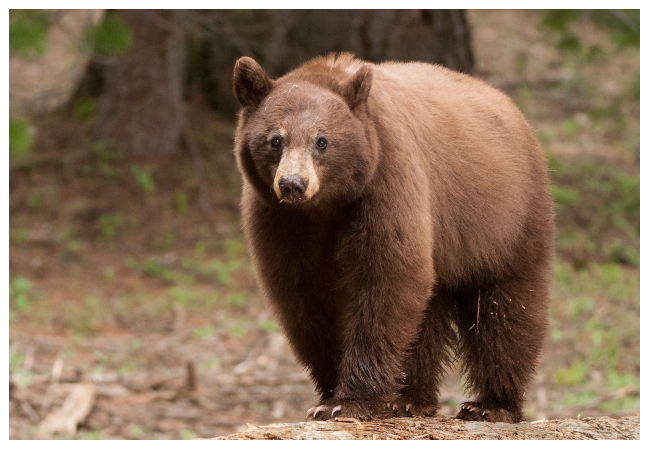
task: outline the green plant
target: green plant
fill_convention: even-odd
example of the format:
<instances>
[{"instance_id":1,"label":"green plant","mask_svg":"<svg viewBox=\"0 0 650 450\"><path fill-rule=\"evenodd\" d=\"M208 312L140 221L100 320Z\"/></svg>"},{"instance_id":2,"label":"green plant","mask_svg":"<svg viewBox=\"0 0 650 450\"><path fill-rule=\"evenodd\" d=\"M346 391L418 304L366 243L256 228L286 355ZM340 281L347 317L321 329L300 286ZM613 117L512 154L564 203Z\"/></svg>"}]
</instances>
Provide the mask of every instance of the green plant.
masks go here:
<instances>
[{"instance_id":1,"label":"green plant","mask_svg":"<svg viewBox=\"0 0 650 450\"><path fill-rule=\"evenodd\" d=\"M214 328L211 324L207 326L202 328L194 328L192 331L192 336L197 339L206 339L212 337L214 334Z\"/></svg>"},{"instance_id":2,"label":"green plant","mask_svg":"<svg viewBox=\"0 0 650 450\"><path fill-rule=\"evenodd\" d=\"M554 198L555 203L562 206L580 203L580 192L576 189L569 188L565 188L555 185L551 185L551 192Z\"/></svg>"},{"instance_id":3,"label":"green plant","mask_svg":"<svg viewBox=\"0 0 650 450\"><path fill-rule=\"evenodd\" d=\"M16 51L26 58L35 54L41 54L45 53L46 47L46 37L49 26L49 17L46 11L39 10L35 10L9 9L9 50Z\"/></svg>"},{"instance_id":4,"label":"green plant","mask_svg":"<svg viewBox=\"0 0 650 450\"><path fill-rule=\"evenodd\" d=\"M16 276L11 280L10 285L9 295L13 305L17 309L22 312L29 312L31 308L29 298L29 294L32 288L32 282L28 278L21 276Z\"/></svg>"},{"instance_id":5,"label":"green plant","mask_svg":"<svg viewBox=\"0 0 650 450\"><path fill-rule=\"evenodd\" d=\"M246 305L248 301L247 295L242 293L231 293L233 292L226 294L226 303L230 306L235 306L242 307Z\"/></svg>"},{"instance_id":6,"label":"green plant","mask_svg":"<svg viewBox=\"0 0 650 450\"><path fill-rule=\"evenodd\" d=\"M575 10L568 9L564 10L542 10L540 25L557 33L560 37L560 44L568 42L573 42L573 47L582 45L580 39L570 31L572 23L582 18L592 21L596 25L608 31L613 42L621 48L630 47L640 47L640 10L636 9L624 10L598 10Z\"/></svg>"},{"instance_id":7,"label":"green plant","mask_svg":"<svg viewBox=\"0 0 650 450\"><path fill-rule=\"evenodd\" d=\"M138 185L142 188L145 193L149 194L154 192L156 188L155 183L153 179L151 167L140 167L136 165L131 165L131 172L136 179Z\"/></svg>"},{"instance_id":8,"label":"green plant","mask_svg":"<svg viewBox=\"0 0 650 450\"><path fill-rule=\"evenodd\" d=\"M205 257L206 249L206 243L203 241L197 241L195 244L194 249L194 253L196 258L198 259L202 259Z\"/></svg>"},{"instance_id":9,"label":"green plant","mask_svg":"<svg viewBox=\"0 0 650 450\"><path fill-rule=\"evenodd\" d=\"M588 403L592 401L596 398L596 394L591 390L588 389L583 391L575 393L574 392L568 393L556 404L563 407L580 405Z\"/></svg>"},{"instance_id":10,"label":"green plant","mask_svg":"<svg viewBox=\"0 0 650 450\"><path fill-rule=\"evenodd\" d=\"M190 430L182 429L179 431L180 437L181 439L186 440L190 440L196 438L196 433Z\"/></svg>"},{"instance_id":11,"label":"green plant","mask_svg":"<svg viewBox=\"0 0 650 450\"><path fill-rule=\"evenodd\" d=\"M39 209L42 205L43 201L43 197L39 189L32 189L27 200L27 203L30 209L34 209L32 210Z\"/></svg>"},{"instance_id":12,"label":"green plant","mask_svg":"<svg viewBox=\"0 0 650 450\"><path fill-rule=\"evenodd\" d=\"M606 411L612 413L623 413L628 414L633 411L638 411L640 408L640 396L635 396L633 397L623 397L603 402L598 406L601 411Z\"/></svg>"},{"instance_id":13,"label":"green plant","mask_svg":"<svg viewBox=\"0 0 650 450\"><path fill-rule=\"evenodd\" d=\"M33 129L26 121L19 119L15 119L9 118L9 151L11 157L16 157L25 153L32 145L34 138L34 133Z\"/></svg>"},{"instance_id":14,"label":"green plant","mask_svg":"<svg viewBox=\"0 0 650 450\"><path fill-rule=\"evenodd\" d=\"M137 365L135 361L129 360L124 362L119 366L118 373L122 376L133 372L137 369Z\"/></svg>"},{"instance_id":15,"label":"green plant","mask_svg":"<svg viewBox=\"0 0 650 450\"><path fill-rule=\"evenodd\" d=\"M221 284L225 286L230 286L232 283L232 273L240 268L241 264L240 260L232 260L226 263L224 263L218 260L215 260L208 262L203 265L203 270L207 272L215 272L217 277L217 281Z\"/></svg>"},{"instance_id":16,"label":"green plant","mask_svg":"<svg viewBox=\"0 0 650 450\"><path fill-rule=\"evenodd\" d=\"M24 228L21 228L14 231L15 230L10 230L10 244L14 244L19 245L24 244L28 239L29 235L28 230Z\"/></svg>"},{"instance_id":17,"label":"green plant","mask_svg":"<svg viewBox=\"0 0 650 450\"><path fill-rule=\"evenodd\" d=\"M82 333L96 332L100 330L103 324L104 318L104 309L102 303L96 298L90 297L85 299L83 305L79 305L71 301L65 301L63 304L63 314L64 320L72 329L76 333Z\"/></svg>"},{"instance_id":18,"label":"green plant","mask_svg":"<svg viewBox=\"0 0 650 450\"><path fill-rule=\"evenodd\" d=\"M144 431L140 426L136 425L132 425L130 429L129 430L129 436L135 439L137 439L142 438L145 432Z\"/></svg>"},{"instance_id":19,"label":"green plant","mask_svg":"<svg viewBox=\"0 0 650 450\"><path fill-rule=\"evenodd\" d=\"M143 344L142 339L138 338L134 338L129 344L129 350L131 351L135 351L140 350L143 346Z\"/></svg>"},{"instance_id":20,"label":"green plant","mask_svg":"<svg viewBox=\"0 0 650 450\"><path fill-rule=\"evenodd\" d=\"M170 297L173 301L182 305L185 307L191 307L200 303L201 297L202 297L200 293L186 288L178 287L174 287L169 290Z\"/></svg>"},{"instance_id":21,"label":"green plant","mask_svg":"<svg viewBox=\"0 0 650 450\"><path fill-rule=\"evenodd\" d=\"M95 116L96 106L96 102L94 97L88 96L85 96L75 99L73 106L73 116L78 119L83 120L89 119Z\"/></svg>"},{"instance_id":22,"label":"green plant","mask_svg":"<svg viewBox=\"0 0 650 450\"><path fill-rule=\"evenodd\" d=\"M113 56L123 54L132 46L133 40L133 33L130 27L126 24L122 18L112 13L107 13L102 24L96 27L92 27L87 30L87 37L96 53L103 56Z\"/></svg>"},{"instance_id":23,"label":"green plant","mask_svg":"<svg viewBox=\"0 0 650 450\"><path fill-rule=\"evenodd\" d=\"M270 408L268 403L266 402L259 402L254 400L249 402L249 408L259 414L266 414L269 412Z\"/></svg>"},{"instance_id":24,"label":"green plant","mask_svg":"<svg viewBox=\"0 0 650 450\"><path fill-rule=\"evenodd\" d=\"M118 161L122 159L122 155L118 152L114 150L109 147L102 141L98 141L91 144L90 151L91 155L98 161L110 163Z\"/></svg>"},{"instance_id":25,"label":"green plant","mask_svg":"<svg viewBox=\"0 0 650 450\"><path fill-rule=\"evenodd\" d=\"M108 281L112 281L115 277L115 271L114 267L110 266L106 266L108 267L105 267L103 272L104 276Z\"/></svg>"},{"instance_id":26,"label":"green plant","mask_svg":"<svg viewBox=\"0 0 650 450\"><path fill-rule=\"evenodd\" d=\"M146 274L153 277L163 279L167 281L173 281L174 277L174 273L171 271L165 268L158 262L156 258L148 258L143 265L143 269Z\"/></svg>"},{"instance_id":27,"label":"green plant","mask_svg":"<svg viewBox=\"0 0 650 450\"><path fill-rule=\"evenodd\" d=\"M234 321L236 322L231 323L228 328L228 333L233 337L239 337L244 336L247 332L247 327L245 323L241 321Z\"/></svg>"},{"instance_id":28,"label":"green plant","mask_svg":"<svg viewBox=\"0 0 650 450\"><path fill-rule=\"evenodd\" d=\"M83 432L78 434L78 439L83 440L103 440L101 430L93 430L91 431Z\"/></svg>"},{"instance_id":29,"label":"green plant","mask_svg":"<svg viewBox=\"0 0 650 450\"><path fill-rule=\"evenodd\" d=\"M281 331L280 327L274 321L270 320L267 319L260 322L260 329L263 331L276 333Z\"/></svg>"},{"instance_id":30,"label":"green plant","mask_svg":"<svg viewBox=\"0 0 650 450\"><path fill-rule=\"evenodd\" d=\"M228 238L223 241L223 243L226 253L228 260L233 260L239 258L242 254L244 250L244 245L241 240L237 239Z\"/></svg>"},{"instance_id":31,"label":"green plant","mask_svg":"<svg viewBox=\"0 0 650 450\"><path fill-rule=\"evenodd\" d=\"M583 384L586 380L588 370L588 366L583 363L574 362L570 367L561 369L556 372L555 376L557 384L563 384L571 386L579 385Z\"/></svg>"},{"instance_id":32,"label":"green plant","mask_svg":"<svg viewBox=\"0 0 650 450\"><path fill-rule=\"evenodd\" d=\"M134 257L130 256L125 259L125 264L132 270L137 270L139 267L139 265L137 261Z\"/></svg>"},{"instance_id":33,"label":"green plant","mask_svg":"<svg viewBox=\"0 0 650 450\"><path fill-rule=\"evenodd\" d=\"M182 215L186 213L188 208L188 201L186 193L182 191L177 191L176 194L176 208L178 213Z\"/></svg>"},{"instance_id":34,"label":"green plant","mask_svg":"<svg viewBox=\"0 0 650 450\"><path fill-rule=\"evenodd\" d=\"M616 389L625 387L629 386L633 386L637 389L640 389L640 377L630 374L623 374L618 372L614 370L607 371L606 379L607 383L611 388Z\"/></svg>"},{"instance_id":35,"label":"green plant","mask_svg":"<svg viewBox=\"0 0 650 450\"><path fill-rule=\"evenodd\" d=\"M121 226L123 222L123 215L120 213L113 213L109 214L102 214L99 218L99 222L101 230L102 237L105 242L112 242L116 235L118 230Z\"/></svg>"}]
</instances>

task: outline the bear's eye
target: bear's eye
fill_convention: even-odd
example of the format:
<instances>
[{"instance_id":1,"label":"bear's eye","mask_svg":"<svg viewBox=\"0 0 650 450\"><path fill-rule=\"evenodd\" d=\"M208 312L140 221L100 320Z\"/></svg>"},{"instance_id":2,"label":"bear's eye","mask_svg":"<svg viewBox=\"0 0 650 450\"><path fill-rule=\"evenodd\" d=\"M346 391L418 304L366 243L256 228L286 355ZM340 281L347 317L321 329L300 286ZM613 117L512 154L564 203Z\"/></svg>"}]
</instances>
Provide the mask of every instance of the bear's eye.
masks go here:
<instances>
[{"instance_id":1,"label":"bear's eye","mask_svg":"<svg viewBox=\"0 0 650 450\"><path fill-rule=\"evenodd\" d=\"M327 139L324 137L319 137L316 142L316 146L321 150L323 150L327 147L328 143Z\"/></svg>"},{"instance_id":2,"label":"bear's eye","mask_svg":"<svg viewBox=\"0 0 650 450\"><path fill-rule=\"evenodd\" d=\"M270 143L271 147L274 149L278 149L280 148L282 144L281 140L279 136L275 136L271 138Z\"/></svg>"}]
</instances>

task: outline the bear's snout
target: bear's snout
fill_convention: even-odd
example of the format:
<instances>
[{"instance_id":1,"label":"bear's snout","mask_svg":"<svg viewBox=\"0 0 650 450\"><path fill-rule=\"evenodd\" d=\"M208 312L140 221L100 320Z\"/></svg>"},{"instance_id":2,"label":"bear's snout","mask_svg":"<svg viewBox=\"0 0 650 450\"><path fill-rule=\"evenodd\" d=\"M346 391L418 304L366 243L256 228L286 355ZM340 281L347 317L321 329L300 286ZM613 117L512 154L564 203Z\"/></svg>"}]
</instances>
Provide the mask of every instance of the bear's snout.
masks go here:
<instances>
[{"instance_id":1,"label":"bear's snout","mask_svg":"<svg viewBox=\"0 0 650 450\"><path fill-rule=\"evenodd\" d=\"M281 202L296 203L300 203L308 201L318 192L320 184L318 175L315 168L310 152L298 148L285 150L277 168L273 185L273 190Z\"/></svg>"},{"instance_id":2,"label":"bear's snout","mask_svg":"<svg viewBox=\"0 0 650 450\"><path fill-rule=\"evenodd\" d=\"M293 203L301 200L308 186L308 182L302 176L295 174L284 176L279 180L279 186L282 197L282 199Z\"/></svg>"}]
</instances>

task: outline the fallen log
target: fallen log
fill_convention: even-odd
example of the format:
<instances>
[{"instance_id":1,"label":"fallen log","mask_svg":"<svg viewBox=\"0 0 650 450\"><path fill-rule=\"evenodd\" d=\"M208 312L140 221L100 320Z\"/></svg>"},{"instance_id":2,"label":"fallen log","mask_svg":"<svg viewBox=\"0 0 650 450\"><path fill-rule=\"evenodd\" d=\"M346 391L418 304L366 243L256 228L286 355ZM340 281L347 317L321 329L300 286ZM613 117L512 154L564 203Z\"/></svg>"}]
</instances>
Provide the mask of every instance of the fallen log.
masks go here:
<instances>
[{"instance_id":1,"label":"fallen log","mask_svg":"<svg viewBox=\"0 0 650 450\"><path fill-rule=\"evenodd\" d=\"M635 414L630 416L615 419L607 417L554 420L543 420L513 424L500 423L472 422L449 418L396 418L370 422L362 422L353 419L337 418L331 421L320 421L296 423L275 424L259 427L247 424L249 429L243 432L214 438L220 440L278 440L362 439L401 440L479 440L502 439L515 440L532 439L555 440L598 440L605 439L638 440L640 436L640 414Z\"/></svg>"}]
</instances>

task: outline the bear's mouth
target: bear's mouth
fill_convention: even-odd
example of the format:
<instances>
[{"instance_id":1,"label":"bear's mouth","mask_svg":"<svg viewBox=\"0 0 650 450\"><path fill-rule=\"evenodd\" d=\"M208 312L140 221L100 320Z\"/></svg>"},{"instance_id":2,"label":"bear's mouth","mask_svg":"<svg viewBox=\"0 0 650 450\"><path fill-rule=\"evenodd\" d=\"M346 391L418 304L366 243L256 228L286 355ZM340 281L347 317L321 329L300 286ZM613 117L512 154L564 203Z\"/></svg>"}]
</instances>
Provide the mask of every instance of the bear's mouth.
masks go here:
<instances>
[{"instance_id":1,"label":"bear's mouth","mask_svg":"<svg viewBox=\"0 0 650 450\"><path fill-rule=\"evenodd\" d=\"M299 198L294 200L290 200L286 198L282 197L284 198L280 198L280 203L285 203L294 204L299 203L303 201L302 198Z\"/></svg>"}]
</instances>

